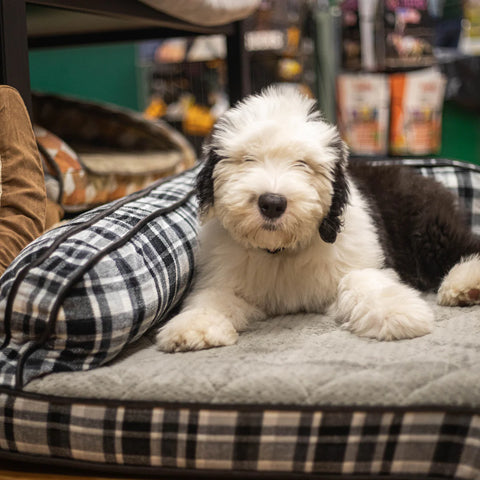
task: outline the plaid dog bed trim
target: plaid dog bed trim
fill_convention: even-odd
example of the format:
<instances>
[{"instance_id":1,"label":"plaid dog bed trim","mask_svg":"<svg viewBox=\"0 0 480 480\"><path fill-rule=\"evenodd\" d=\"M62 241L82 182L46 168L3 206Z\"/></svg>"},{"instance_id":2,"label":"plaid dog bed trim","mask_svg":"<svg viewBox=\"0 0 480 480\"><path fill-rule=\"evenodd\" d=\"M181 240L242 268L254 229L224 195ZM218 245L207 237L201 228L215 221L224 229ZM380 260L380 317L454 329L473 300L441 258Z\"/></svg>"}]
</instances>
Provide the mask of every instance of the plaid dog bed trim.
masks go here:
<instances>
[{"instance_id":1,"label":"plaid dog bed trim","mask_svg":"<svg viewBox=\"0 0 480 480\"><path fill-rule=\"evenodd\" d=\"M125 345L135 340L147 330L158 324L181 299L193 275L193 251L196 240L196 206L194 182L199 167L155 183L148 188L84 214L68 224L46 234L24 250L2 277L1 301L4 318L2 326L4 340L0 352L0 378L3 385L21 389L24 383L39 375L56 371L86 369L101 365L118 354ZM128 294L136 275L119 252L128 243L129 259L143 259L140 273L149 284L150 293L140 293L129 301L134 303L118 318L107 319L112 303L119 301L119 288ZM113 279L118 285L117 289L104 290ZM104 259L103 270L96 272L97 264ZM106 278L101 278L106 264L109 269ZM118 276L112 279L112 271ZM64 306L70 301L70 309Z\"/></svg>"},{"instance_id":2,"label":"plaid dog bed trim","mask_svg":"<svg viewBox=\"0 0 480 480\"><path fill-rule=\"evenodd\" d=\"M480 414L469 410L414 409L386 408L379 409L254 406L246 408L227 406L156 405L128 403L106 403L22 394L11 395L4 388L0 395L0 458L5 451L28 456L35 455L38 462L43 458L74 461L79 468L85 462L108 468L112 465L150 469L154 472L169 469L202 471L275 472L306 474L399 476L404 475L465 479L480 478Z\"/></svg>"},{"instance_id":3,"label":"plaid dog bed trim","mask_svg":"<svg viewBox=\"0 0 480 480\"><path fill-rule=\"evenodd\" d=\"M130 240L143 227L149 222L162 215L170 213L178 208L194 195L194 191L192 190L178 201L162 209L156 211L149 215L139 222L128 233L97 253L73 273L59 291L56 299L53 305L49 316L47 320L46 327L39 339L32 343L27 349L23 351L17 366L15 381L16 388L22 388L23 384L24 371L25 363L31 354L43 346L54 333L55 324L60 310L71 288L94 266L104 257L113 251L119 248ZM11 310L6 313L11 315Z\"/></svg>"},{"instance_id":4,"label":"plaid dog bed trim","mask_svg":"<svg viewBox=\"0 0 480 480\"><path fill-rule=\"evenodd\" d=\"M350 161L365 162L376 165L403 165L416 168L421 167L446 167L446 166L458 168L464 170L468 170L480 173L480 165L456 160L439 158L397 158L381 159L383 158L373 159L367 158L365 159L355 158Z\"/></svg>"},{"instance_id":5,"label":"plaid dog bed trim","mask_svg":"<svg viewBox=\"0 0 480 480\"><path fill-rule=\"evenodd\" d=\"M61 243L78 233L90 227L102 219L116 211L119 208L127 203L134 201L149 194L156 188L167 180L163 179L156 182L149 187L143 190L115 202L108 204L106 208L95 210L96 214L86 221L81 223L59 235L51 245L45 249L43 253L30 263L26 265L16 276L8 295L4 316L4 341L0 347L1 350L8 344L11 338L11 320L13 304L20 285L30 271L39 265L55 251ZM185 199L182 199L173 206L177 208L192 196L195 191L191 190L186 193ZM158 214L167 213L173 209L168 207L165 212L159 211ZM108 253L105 249L105 253L102 256ZM133 236L133 233L127 237Z\"/></svg>"}]
</instances>

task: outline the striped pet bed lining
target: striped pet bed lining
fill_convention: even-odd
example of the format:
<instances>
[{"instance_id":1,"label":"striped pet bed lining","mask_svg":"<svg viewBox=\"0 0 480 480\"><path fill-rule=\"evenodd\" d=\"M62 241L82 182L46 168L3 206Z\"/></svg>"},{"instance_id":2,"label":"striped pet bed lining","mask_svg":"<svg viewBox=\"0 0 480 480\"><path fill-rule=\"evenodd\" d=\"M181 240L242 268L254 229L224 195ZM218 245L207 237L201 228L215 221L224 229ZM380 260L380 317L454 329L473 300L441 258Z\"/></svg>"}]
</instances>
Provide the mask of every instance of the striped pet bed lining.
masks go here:
<instances>
[{"instance_id":1,"label":"striped pet bed lining","mask_svg":"<svg viewBox=\"0 0 480 480\"><path fill-rule=\"evenodd\" d=\"M156 405L85 401L20 394L14 396L4 391L0 396L0 459L3 452L43 458L67 460L79 468L93 464L108 471L112 465L125 467L125 472L150 473L169 471L203 471L259 473L276 472L306 474L397 476L405 475L462 479L480 478L480 415L476 411L448 409L387 409L284 408L253 406L246 408L235 406Z\"/></svg>"}]
</instances>

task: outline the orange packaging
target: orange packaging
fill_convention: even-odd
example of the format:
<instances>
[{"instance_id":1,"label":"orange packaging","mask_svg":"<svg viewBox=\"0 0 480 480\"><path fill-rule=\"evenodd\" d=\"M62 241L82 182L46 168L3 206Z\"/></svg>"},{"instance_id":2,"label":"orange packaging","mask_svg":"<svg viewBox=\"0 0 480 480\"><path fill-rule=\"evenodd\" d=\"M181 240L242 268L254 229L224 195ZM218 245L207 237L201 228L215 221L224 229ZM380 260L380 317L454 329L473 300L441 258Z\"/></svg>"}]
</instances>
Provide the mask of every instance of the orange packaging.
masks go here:
<instances>
[{"instance_id":1,"label":"orange packaging","mask_svg":"<svg viewBox=\"0 0 480 480\"><path fill-rule=\"evenodd\" d=\"M414 72L394 74L390 75L391 99L390 145L390 152L395 155L426 155L439 153L441 145L441 122L446 80L442 74L433 68Z\"/></svg>"},{"instance_id":2,"label":"orange packaging","mask_svg":"<svg viewBox=\"0 0 480 480\"><path fill-rule=\"evenodd\" d=\"M337 77L337 88L338 124L342 137L349 146L351 153L355 155L386 155L388 147L389 100L390 102L388 76L381 74L342 74Z\"/></svg>"}]
</instances>

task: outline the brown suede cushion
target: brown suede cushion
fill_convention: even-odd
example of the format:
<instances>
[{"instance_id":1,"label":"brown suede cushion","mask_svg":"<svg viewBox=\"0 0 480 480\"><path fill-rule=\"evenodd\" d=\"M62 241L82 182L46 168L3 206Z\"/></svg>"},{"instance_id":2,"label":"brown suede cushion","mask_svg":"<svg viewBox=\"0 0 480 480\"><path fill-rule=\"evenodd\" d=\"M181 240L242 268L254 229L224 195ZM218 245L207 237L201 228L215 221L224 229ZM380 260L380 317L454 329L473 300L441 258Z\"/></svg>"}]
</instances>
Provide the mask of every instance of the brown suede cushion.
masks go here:
<instances>
[{"instance_id":1,"label":"brown suede cushion","mask_svg":"<svg viewBox=\"0 0 480 480\"><path fill-rule=\"evenodd\" d=\"M22 100L17 91L12 87L1 85L0 90L0 275L25 246L40 235L45 230L46 206L46 196L43 170L29 116Z\"/></svg>"}]
</instances>

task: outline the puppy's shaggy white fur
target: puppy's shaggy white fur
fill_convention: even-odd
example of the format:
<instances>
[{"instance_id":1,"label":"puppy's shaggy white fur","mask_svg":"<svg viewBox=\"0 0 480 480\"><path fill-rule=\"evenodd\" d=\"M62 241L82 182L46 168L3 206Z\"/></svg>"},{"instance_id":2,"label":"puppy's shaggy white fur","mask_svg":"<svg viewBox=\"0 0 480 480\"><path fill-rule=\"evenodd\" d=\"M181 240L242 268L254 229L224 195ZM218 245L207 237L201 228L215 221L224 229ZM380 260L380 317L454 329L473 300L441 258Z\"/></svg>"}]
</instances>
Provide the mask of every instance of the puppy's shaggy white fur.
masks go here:
<instances>
[{"instance_id":1,"label":"puppy's shaggy white fur","mask_svg":"<svg viewBox=\"0 0 480 480\"><path fill-rule=\"evenodd\" d=\"M203 224L200 234L200 248L196 281L179 314L162 327L157 336L159 349L170 352L200 349L236 343L238 332L247 327L249 321L274 315L302 312L329 312L337 317L347 329L359 335L384 340L416 337L430 333L435 317L416 289L407 286L393 269L399 265L391 260L381 215L376 215L372 201L347 169L346 149L335 128L323 121L313 101L288 88L270 88L260 95L250 97L226 113L215 126L211 142L205 149L205 165L198 179L199 198ZM475 303L475 289L480 289L480 256L472 256L467 263L456 266L440 289L439 301L444 304ZM462 299L455 286L460 286L464 293Z\"/></svg>"}]
</instances>

